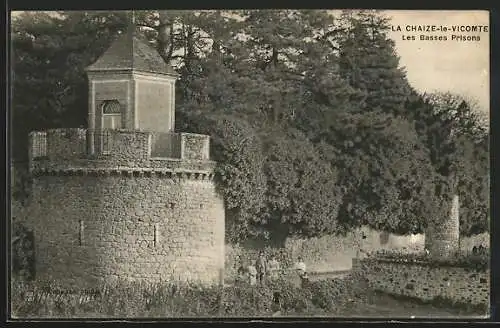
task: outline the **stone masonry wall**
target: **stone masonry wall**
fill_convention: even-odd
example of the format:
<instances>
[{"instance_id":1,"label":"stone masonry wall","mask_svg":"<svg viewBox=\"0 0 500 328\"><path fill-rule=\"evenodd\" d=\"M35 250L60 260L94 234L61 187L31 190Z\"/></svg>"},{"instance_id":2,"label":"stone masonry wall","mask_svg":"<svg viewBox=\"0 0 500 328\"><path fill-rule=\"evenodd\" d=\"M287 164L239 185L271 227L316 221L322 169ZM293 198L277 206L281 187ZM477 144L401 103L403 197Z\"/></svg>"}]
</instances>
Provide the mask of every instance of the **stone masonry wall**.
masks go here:
<instances>
[{"instance_id":1,"label":"stone masonry wall","mask_svg":"<svg viewBox=\"0 0 500 328\"><path fill-rule=\"evenodd\" d=\"M132 167L157 167L162 165L162 159L175 160L176 158L187 163L194 162L210 162L209 145L209 136L189 133L171 134L154 133L145 131L113 130L95 131L89 132L84 129L54 129L44 133L31 133L30 138L30 151L32 160L30 164L33 167L66 167L79 164L83 161L101 160L108 168L110 165ZM95 155L87 155L87 138L94 141ZM45 153L49 155L47 159L37 157L44 157ZM89 138L88 134L93 134L93 139Z\"/></svg>"},{"instance_id":2,"label":"stone masonry wall","mask_svg":"<svg viewBox=\"0 0 500 328\"><path fill-rule=\"evenodd\" d=\"M385 249L388 250L405 250L409 252L417 252L423 250L424 236L420 235L402 236L390 234L385 243L381 240L381 232L366 227L362 227L344 236L326 235L326 236L304 239L306 238L287 238L284 245L280 248L271 246L273 254L280 251L287 255L292 261L296 260L298 256L302 257L309 271L314 272L325 272L350 270L352 266L352 259L358 256L363 258L365 254L373 251ZM241 245L226 245L226 266L227 276L234 276L235 272L235 259L239 256L244 260L255 260L259 250L264 249L268 246L265 242L258 240L254 240Z\"/></svg>"},{"instance_id":3,"label":"stone masonry wall","mask_svg":"<svg viewBox=\"0 0 500 328\"><path fill-rule=\"evenodd\" d=\"M418 252L423 250L424 239L423 235L416 235L402 236L393 234L389 234L384 238L384 233L366 227L362 227L353 231L344 236L327 236L316 238L303 239L297 238L291 238L286 241L286 248L289 249L294 258L300 256L308 261L310 269L316 271L324 271L347 270L351 269L352 263L352 258L357 257L363 258L368 253L380 250L403 250L407 252Z\"/></svg>"},{"instance_id":4,"label":"stone masonry wall","mask_svg":"<svg viewBox=\"0 0 500 328\"><path fill-rule=\"evenodd\" d=\"M58 160L68 158L77 158L86 153L86 129L69 129L53 129L47 131L47 155L50 160Z\"/></svg>"},{"instance_id":5,"label":"stone masonry wall","mask_svg":"<svg viewBox=\"0 0 500 328\"><path fill-rule=\"evenodd\" d=\"M209 136L205 135L196 134L188 133L181 133L181 140L182 158L186 159L190 159L205 160L209 158Z\"/></svg>"},{"instance_id":6,"label":"stone masonry wall","mask_svg":"<svg viewBox=\"0 0 500 328\"><path fill-rule=\"evenodd\" d=\"M100 282L118 278L156 282L168 280L190 280L212 283L217 282L224 263L224 205L211 180L149 177L107 176L40 176L34 179L33 188L34 201L28 207L28 222L35 232L37 271L37 278L58 280L62 285L91 287Z\"/></svg>"},{"instance_id":7,"label":"stone masonry wall","mask_svg":"<svg viewBox=\"0 0 500 328\"><path fill-rule=\"evenodd\" d=\"M369 260L353 260L353 274L365 278L368 282L369 288L391 294L418 298L424 301L429 301L439 297L448 299L455 302L468 303L476 305L481 304L489 304L490 286L490 275L489 271L483 272L472 271L464 268L454 267L431 267L425 264L404 264L371 259Z\"/></svg>"},{"instance_id":8,"label":"stone masonry wall","mask_svg":"<svg viewBox=\"0 0 500 328\"><path fill-rule=\"evenodd\" d=\"M150 157L151 147L151 136L149 132L117 130L109 130L101 132L96 132L96 134L101 136L104 138L109 138L109 152L105 157L115 161L134 162L146 160ZM100 137L95 139L99 141Z\"/></svg>"},{"instance_id":9,"label":"stone masonry wall","mask_svg":"<svg viewBox=\"0 0 500 328\"><path fill-rule=\"evenodd\" d=\"M107 158L103 157L95 160L89 159L74 159L56 162L45 159L37 160L32 163L31 168L34 173L39 174L38 172L51 171L63 171L68 169L97 170L105 170L109 169L124 170L135 169L147 172L148 170L161 172L165 171L182 173L195 172L204 172L213 171L216 165L215 161L190 161L178 159L153 159L141 161L131 161L126 159L114 158Z\"/></svg>"},{"instance_id":10,"label":"stone masonry wall","mask_svg":"<svg viewBox=\"0 0 500 328\"><path fill-rule=\"evenodd\" d=\"M157 157L170 158L181 158L181 134L177 133L166 133L152 132L151 156L157 158Z\"/></svg>"}]
</instances>

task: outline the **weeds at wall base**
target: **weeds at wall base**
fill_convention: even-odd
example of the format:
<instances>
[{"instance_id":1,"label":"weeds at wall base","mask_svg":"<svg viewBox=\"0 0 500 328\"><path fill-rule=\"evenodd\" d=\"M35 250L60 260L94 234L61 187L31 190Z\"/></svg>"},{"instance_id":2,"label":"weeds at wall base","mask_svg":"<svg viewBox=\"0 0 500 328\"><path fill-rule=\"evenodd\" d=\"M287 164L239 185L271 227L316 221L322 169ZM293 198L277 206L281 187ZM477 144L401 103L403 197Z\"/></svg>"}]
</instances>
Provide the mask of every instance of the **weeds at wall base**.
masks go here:
<instances>
[{"instance_id":1,"label":"weeds at wall base","mask_svg":"<svg viewBox=\"0 0 500 328\"><path fill-rule=\"evenodd\" d=\"M301 288L288 281L270 281L263 286L250 286L244 283L226 287L205 287L194 285L150 285L121 282L110 286L102 286L96 291L72 291L64 290L48 282L29 282L13 281L11 301L13 316L19 318L41 318L56 317L60 318L135 317L162 317L166 318L183 317L269 317L278 311L285 315L293 314L306 316L331 313L335 308L335 300L346 297L351 289L346 287L347 282L340 280L327 280L310 283L307 287Z\"/></svg>"},{"instance_id":2,"label":"weeds at wall base","mask_svg":"<svg viewBox=\"0 0 500 328\"><path fill-rule=\"evenodd\" d=\"M377 290L375 292L380 295L387 295L394 299L399 301L410 302L420 305L431 305L440 308L453 308L459 310L465 315L476 314L480 314L489 315L489 304L472 304L461 302L456 302L450 299L444 297L438 296L428 301L415 297L397 294L387 293L383 291Z\"/></svg>"}]
</instances>

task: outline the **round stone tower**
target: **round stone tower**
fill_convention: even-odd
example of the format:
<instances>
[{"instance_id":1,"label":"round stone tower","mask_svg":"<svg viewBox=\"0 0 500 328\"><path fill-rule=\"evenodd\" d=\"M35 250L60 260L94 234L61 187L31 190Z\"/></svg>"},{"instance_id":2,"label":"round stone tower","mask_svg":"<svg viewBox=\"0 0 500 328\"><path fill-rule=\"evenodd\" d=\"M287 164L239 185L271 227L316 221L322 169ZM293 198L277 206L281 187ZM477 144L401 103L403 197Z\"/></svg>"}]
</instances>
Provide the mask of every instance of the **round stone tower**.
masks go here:
<instances>
[{"instance_id":1,"label":"round stone tower","mask_svg":"<svg viewBox=\"0 0 500 328\"><path fill-rule=\"evenodd\" d=\"M147 42L136 35L135 28L129 28L127 32L119 36L106 52L88 68L89 92L88 129L58 129L30 133L30 169L33 177L32 194L27 217L35 236L36 270L37 278L54 280L70 287L90 287L116 279L143 281L152 283L183 280L212 284L220 281L224 265L224 206L222 197L217 191L213 180L215 163L209 158L209 136L174 131L176 73Z\"/></svg>"},{"instance_id":2,"label":"round stone tower","mask_svg":"<svg viewBox=\"0 0 500 328\"><path fill-rule=\"evenodd\" d=\"M425 231L425 246L432 258L439 259L448 259L454 257L460 246L459 243L459 195L454 195L449 216L440 221L431 223Z\"/></svg>"}]
</instances>

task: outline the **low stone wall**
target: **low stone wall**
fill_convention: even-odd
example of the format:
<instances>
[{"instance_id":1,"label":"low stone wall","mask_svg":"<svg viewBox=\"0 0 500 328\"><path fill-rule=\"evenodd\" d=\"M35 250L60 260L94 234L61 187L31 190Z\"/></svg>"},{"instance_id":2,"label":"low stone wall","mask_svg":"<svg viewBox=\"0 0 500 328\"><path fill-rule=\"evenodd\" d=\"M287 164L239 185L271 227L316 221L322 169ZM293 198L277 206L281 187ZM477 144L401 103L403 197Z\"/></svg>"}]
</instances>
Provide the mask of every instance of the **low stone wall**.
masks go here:
<instances>
[{"instance_id":1,"label":"low stone wall","mask_svg":"<svg viewBox=\"0 0 500 328\"><path fill-rule=\"evenodd\" d=\"M155 160L162 159L177 159L187 161L201 161L206 162L210 160L210 137L206 135L187 133L163 133L133 130L101 130L89 131L85 129L64 128L66 129L53 129L43 132L30 132L30 163L35 166L37 161L47 159L57 164L69 164L61 161L80 159L95 159L113 161L116 165L129 166L147 166L145 162L151 159ZM87 149L88 145L92 149Z\"/></svg>"},{"instance_id":2,"label":"low stone wall","mask_svg":"<svg viewBox=\"0 0 500 328\"><path fill-rule=\"evenodd\" d=\"M468 251L470 252L473 248L474 246L478 246L483 245L483 247L491 248L490 247L490 234L486 232L480 234L469 236L471 237L464 237L460 239L460 249L463 251Z\"/></svg>"},{"instance_id":3,"label":"low stone wall","mask_svg":"<svg viewBox=\"0 0 500 328\"><path fill-rule=\"evenodd\" d=\"M226 277L232 277L235 266L234 260L239 256L247 262L256 260L259 250L265 250L268 255L272 253L286 258L292 264L300 256L304 260L309 272L325 272L350 270L352 265L352 259L358 256L361 257L370 252L383 249L390 250L400 250L404 249L410 252L417 252L423 250L424 240L424 235L399 236L392 234L385 234L367 227L363 227L343 236L328 235L323 237L303 239L299 238L288 238L282 247L268 243L262 240L252 240L240 245L226 245Z\"/></svg>"},{"instance_id":4,"label":"low stone wall","mask_svg":"<svg viewBox=\"0 0 500 328\"><path fill-rule=\"evenodd\" d=\"M325 236L317 238L304 239L294 238L290 238L286 241L285 248L289 249L292 257L296 258L300 255L305 261L311 271L326 271L347 270L351 268L352 264L352 258L359 257L363 258L368 253L379 250L404 250L407 252L418 252L423 250L424 240L424 235L419 235L401 236L393 234L388 234L365 227L363 227L343 236Z\"/></svg>"},{"instance_id":5,"label":"low stone wall","mask_svg":"<svg viewBox=\"0 0 500 328\"><path fill-rule=\"evenodd\" d=\"M134 162L149 159L151 152L151 136L150 132L118 130L110 130L99 133L96 133L96 136L95 140L100 141L98 135L108 139L107 142L109 143L106 148L110 154L106 156L116 161L127 162L125 161Z\"/></svg>"},{"instance_id":6,"label":"low stone wall","mask_svg":"<svg viewBox=\"0 0 500 328\"><path fill-rule=\"evenodd\" d=\"M151 157L156 158L172 158L181 159L181 135L178 133L165 133L153 132L151 140Z\"/></svg>"},{"instance_id":7,"label":"low stone wall","mask_svg":"<svg viewBox=\"0 0 500 328\"><path fill-rule=\"evenodd\" d=\"M368 259L361 260L353 259L353 274L359 277L366 279L369 287L373 290L395 295L411 297L420 299L424 301L430 301L436 298L444 298L454 302L466 303L474 305L482 305L489 304L490 286L490 275L489 271L481 272L470 270L464 268L447 266L439 267L432 267L426 263L396 263L388 260Z\"/></svg>"},{"instance_id":8,"label":"low stone wall","mask_svg":"<svg viewBox=\"0 0 500 328\"><path fill-rule=\"evenodd\" d=\"M51 129L46 132L46 155L52 160L57 160L69 158L77 158L86 153L86 130L77 128L68 128L66 129Z\"/></svg>"},{"instance_id":9,"label":"low stone wall","mask_svg":"<svg viewBox=\"0 0 500 328\"><path fill-rule=\"evenodd\" d=\"M309 271L314 272L326 272L352 269L352 259L357 257L364 258L367 253L380 250L388 250L403 251L409 253L423 252L425 240L424 234L420 234L405 236L383 233L364 226L343 236L337 236L329 235L317 238L302 239L298 238L288 238L282 248L271 245L263 241L252 241L246 244L234 245L226 245L226 261L227 275L231 275L236 257L240 256L247 261L255 260L259 250L268 248L269 252L277 253L281 251L285 256L293 261L300 255L306 264ZM460 239L460 246L463 252L471 251L474 246L482 245L488 247L490 238L488 232Z\"/></svg>"},{"instance_id":10,"label":"low stone wall","mask_svg":"<svg viewBox=\"0 0 500 328\"><path fill-rule=\"evenodd\" d=\"M209 136L205 135L189 133L181 133L181 157L184 159L207 160L209 159Z\"/></svg>"}]
</instances>

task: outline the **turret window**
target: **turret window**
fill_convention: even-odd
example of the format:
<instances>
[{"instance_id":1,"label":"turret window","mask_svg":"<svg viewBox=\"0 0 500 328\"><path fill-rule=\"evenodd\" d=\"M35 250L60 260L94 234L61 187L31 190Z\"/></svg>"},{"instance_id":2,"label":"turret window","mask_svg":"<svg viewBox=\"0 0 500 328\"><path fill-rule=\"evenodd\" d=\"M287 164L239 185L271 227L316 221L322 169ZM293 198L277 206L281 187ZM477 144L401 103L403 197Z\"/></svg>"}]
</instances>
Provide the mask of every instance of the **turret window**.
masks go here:
<instances>
[{"instance_id":1,"label":"turret window","mask_svg":"<svg viewBox=\"0 0 500 328\"><path fill-rule=\"evenodd\" d=\"M103 129L118 129L122 128L122 114L121 105L118 100L106 100L101 103L102 115L102 125Z\"/></svg>"}]
</instances>

